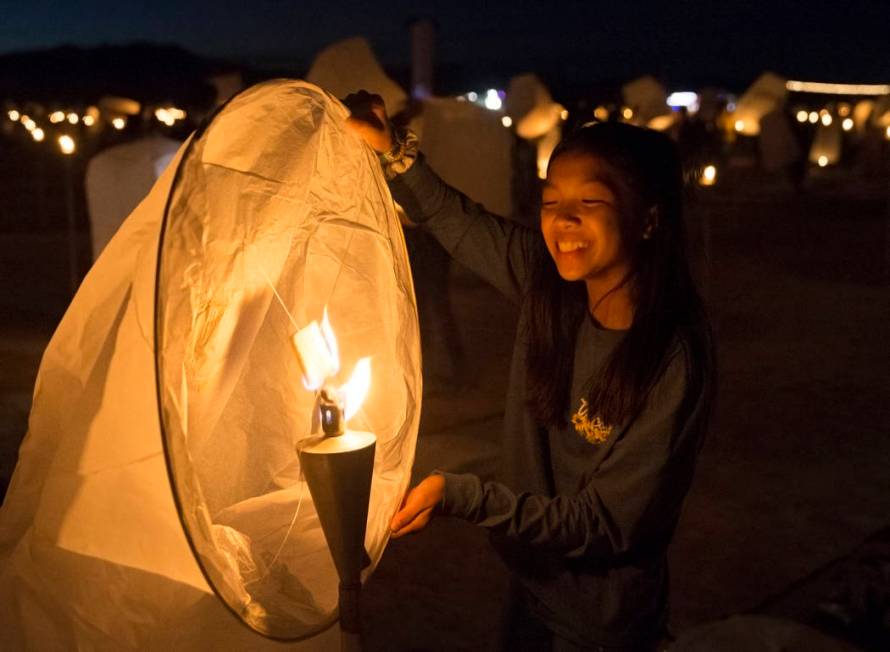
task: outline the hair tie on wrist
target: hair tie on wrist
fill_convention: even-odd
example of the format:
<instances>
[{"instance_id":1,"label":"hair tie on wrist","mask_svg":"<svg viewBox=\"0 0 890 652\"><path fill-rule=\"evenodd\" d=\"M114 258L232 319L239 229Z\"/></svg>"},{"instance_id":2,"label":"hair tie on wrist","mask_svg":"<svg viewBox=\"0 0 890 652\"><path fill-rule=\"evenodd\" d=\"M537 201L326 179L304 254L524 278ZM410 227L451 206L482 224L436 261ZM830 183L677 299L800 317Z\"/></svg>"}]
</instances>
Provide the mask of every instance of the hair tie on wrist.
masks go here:
<instances>
[{"instance_id":1,"label":"hair tie on wrist","mask_svg":"<svg viewBox=\"0 0 890 652\"><path fill-rule=\"evenodd\" d=\"M379 155L385 178L389 180L409 169L417 157L419 143L416 134L408 128L398 128L393 131L394 143L390 150Z\"/></svg>"}]
</instances>

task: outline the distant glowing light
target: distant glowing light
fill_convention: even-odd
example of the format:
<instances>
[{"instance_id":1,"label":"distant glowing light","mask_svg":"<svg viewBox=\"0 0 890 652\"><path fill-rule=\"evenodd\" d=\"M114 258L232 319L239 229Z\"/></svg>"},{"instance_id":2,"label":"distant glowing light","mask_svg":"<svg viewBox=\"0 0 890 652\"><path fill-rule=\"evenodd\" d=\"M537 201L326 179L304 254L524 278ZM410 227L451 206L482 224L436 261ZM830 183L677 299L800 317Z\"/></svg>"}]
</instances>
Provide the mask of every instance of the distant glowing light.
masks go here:
<instances>
[{"instance_id":1,"label":"distant glowing light","mask_svg":"<svg viewBox=\"0 0 890 652\"><path fill-rule=\"evenodd\" d=\"M824 155L822 155L818 157L818 161L817 162L819 167L826 167L828 164L828 157Z\"/></svg>"},{"instance_id":2,"label":"distant glowing light","mask_svg":"<svg viewBox=\"0 0 890 652\"><path fill-rule=\"evenodd\" d=\"M95 118L91 115L84 115L82 121L83 119L83 124L88 127L92 127L95 123Z\"/></svg>"},{"instance_id":3,"label":"distant glowing light","mask_svg":"<svg viewBox=\"0 0 890 652\"><path fill-rule=\"evenodd\" d=\"M80 118L77 113L72 112L67 114L67 120L70 124L74 125L78 124Z\"/></svg>"},{"instance_id":4,"label":"distant glowing light","mask_svg":"<svg viewBox=\"0 0 890 652\"><path fill-rule=\"evenodd\" d=\"M158 108L155 112L155 116L158 121L168 126L172 126L175 122L175 121L166 108Z\"/></svg>"},{"instance_id":5,"label":"distant glowing light","mask_svg":"<svg viewBox=\"0 0 890 652\"><path fill-rule=\"evenodd\" d=\"M478 99L478 94L475 92L469 92L467 95L467 99L471 102L476 102Z\"/></svg>"},{"instance_id":6,"label":"distant glowing light","mask_svg":"<svg viewBox=\"0 0 890 652\"><path fill-rule=\"evenodd\" d=\"M847 103L843 102L838 105L838 115L841 117L848 117L851 111L851 106Z\"/></svg>"},{"instance_id":7,"label":"distant glowing light","mask_svg":"<svg viewBox=\"0 0 890 652\"><path fill-rule=\"evenodd\" d=\"M609 113L605 106L598 106L594 111L594 117L600 121L604 121L608 120Z\"/></svg>"},{"instance_id":8,"label":"distant glowing light","mask_svg":"<svg viewBox=\"0 0 890 652\"><path fill-rule=\"evenodd\" d=\"M21 114L19 118L19 120L23 125L30 121L32 119L26 114Z\"/></svg>"},{"instance_id":9,"label":"distant glowing light","mask_svg":"<svg viewBox=\"0 0 890 652\"><path fill-rule=\"evenodd\" d=\"M158 120L158 122L162 122L169 127L171 127L175 124L177 120L185 120L186 114L182 109L178 109L174 106L162 107L155 109L155 116Z\"/></svg>"},{"instance_id":10,"label":"distant glowing light","mask_svg":"<svg viewBox=\"0 0 890 652\"><path fill-rule=\"evenodd\" d=\"M19 111L12 109L14 110L9 110L7 114L9 119L14 122L18 121L20 119L21 115Z\"/></svg>"},{"instance_id":11,"label":"distant glowing light","mask_svg":"<svg viewBox=\"0 0 890 652\"><path fill-rule=\"evenodd\" d=\"M732 101L729 101L726 106L726 111L730 113L733 113L736 109L736 103Z\"/></svg>"},{"instance_id":12,"label":"distant glowing light","mask_svg":"<svg viewBox=\"0 0 890 652\"><path fill-rule=\"evenodd\" d=\"M502 106L502 101L496 89L489 89L486 93L484 104L487 109L495 111L500 110Z\"/></svg>"},{"instance_id":13,"label":"distant glowing light","mask_svg":"<svg viewBox=\"0 0 890 652\"><path fill-rule=\"evenodd\" d=\"M507 128L511 127L513 123L512 118L509 116L502 116L501 121L502 125Z\"/></svg>"},{"instance_id":14,"label":"distant glowing light","mask_svg":"<svg viewBox=\"0 0 890 652\"><path fill-rule=\"evenodd\" d=\"M849 118L845 118L842 122L842 127L844 131L848 131L852 130L854 126L854 122L853 119L848 117Z\"/></svg>"},{"instance_id":15,"label":"distant glowing light","mask_svg":"<svg viewBox=\"0 0 890 652\"><path fill-rule=\"evenodd\" d=\"M23 122L24 127L30 132L33 132L37 127L37 126L36 122L32 119L29 118Z\"/></svg>"},{"instance_id":16,"label":"distant glowing light","mask_svg":"<svg viewBox=\"0 0 890 652\"><path fill-rule=\"evenodd\" d=\"M819 114L815 111L811 111L809 114L808 119L811 124L816 124L819 120Z\"/></svg>"},{"instance_id":17,"label":"distant glowing light","mask_svg":"<svg viewBox=\"0 0 890 652\"><path fill-rule=\"evenodd\" d=\"M859 96L870 95L877 96L890 94L890 85L872 84L852 84L809 82L794 80L790 80L786 82L786 89L793 92L798 92L815 93L837 95L855 95Z\"/></svg>"},{"instance_id":18,"label":"distant glowing light","mask_svg":"<svg viewBox=\"0 0 890 652\"><path fill-rule=\"evenodd\" d=\"M629 120L633 118L634 113L632 109L629 107L624 107L622 110L622 116L625 120Z\"/></svg>"},{"instance_id":19,"label":"distant glowing light","mask_svg":"<svg viewBox=\"0 0 890 652\"><path fill-rule=\"evenodd\" d=\"M821 116L821 121L824 126L829 126L832 124L833 120L831 115L827 113L826 113Z\"/></svg>"},{"instance_id":20,"label":"distant glowing light","mask_svg":"<svg viewBox=\"0 0 890 652\"><path fill-rule=\"evenodd\" d=\"M646 126L651 129L659 131L665 131L671 128L675 123L677 119L677 114L673 112L657 116L651 119Z\"/></svg>"},{"instance_id":21,"label":"distant glowing light","mask_svg":"<svg viewBox=\"0 0 890 652\"><path fill-rule=\"evenodd\" d=\"M699 179L699 184L703 186L712 186L716 183L717 173L717 168L712 163L703 168L701 175Z\"/></svg>"},{"instance_id":22,"label":"distant glowing light","mask_svg":"<svg viewBox=\"0 0 890 652\"><path fill-rule=\"evenodd\" d=\"M740 133L744 131L745 127L745 122L742 120L736 120L734 124L734 127L735 131Z\"/></svg>"},{"instance_id":23,"label":"distant glowing light","mask_svg":"<svg viewBox=\"0 0 890 652\"><path fill-rule=\"evenodd\" d=\"M697 112L700 106L700 99L697 93L690 91L680 91L672 93L668 96L666 101L669 106L675 109L681 108L685 108L687 112L693 114Z\"/></svg>"},{"instance_id":24,"label":"distant glowing light","mask_svg":"<svg viewBox=\"0 0 890 652\"><path fill-rule=\"evenodd\" d=\"M890 126L888 126L885 130L885 138L889 140L890 140Z\"/></svg>"},{"instance_id":25,"label":"distant glowing light","mask_svg":"<svg viewBox=\"0 0 890 652\"><path fill-rule=\"evenodd\" d=\"M73 154L76 148L76 145L74 140L71 136L67 135L61 135L58 139L58 143L61 150L63 154L68 155Z\"/></svg>"},{"instance_id":26,"label":"distant glowing light","mask_svg":"<svg viewBox=\"0 0 890 652\"><path fill-rule=\"evenodd\" d=\"M797 121L801 123L806 122L808 118L808 112L804 110L801 110L797 112L796 117Z\"/></svg>"},{"instance_id":27,"label":"distant glowing light","mask_svg":"<svg viewBox=\"0 0 890 652\"><path fill-rule=\"evenodd\" d=\"M115 129L120 130L124 129L126 125L126 119L122 117L117 117L112 120L112 124Z\"/></svg>"},{"instance_id":28,"label":"distant glowing light","mask_svg":"<svg viewBox=\"0 0 890 652\"><path fill-rule=\"evenodd\" d=\"M44 130L40 128L35 128L31 133L33 139L37 142L41 142L45 139L45 134Z\"/></svg>"},{"instance_id":29,"label":"distant glowing light","mask_svg":"<svg viewBox=\"0 0 890 652\"><path fill-rule=\"evenodd\" d=\"M667 98L667 104L672 107L687 107L696 102L698 98L697 93L689 91L678 91L670 94Z\"/></svg>"},{"instance_id":30,"label":"distant glowing light","mask_svg":"<svg viewBox=\"0 0 890 652\"><path fill-rule=\"evenodd\" d=\"M176 121L185 119L187 115L184 110L174 107L161 107L155 110L155 116L158 121L168 126L173 126Z\"/></svg>"},{"instance_id":31,"label":"distant glowing light","mask_svg":"<svg viewBox=\"0 0 890 652\"><path fill-rule=\"evenodd\" d=\"M563 109L560 114L560 117L562 121L564 121L568 120L569 116L569 111L565 109Z\"/></svg>"},{"instance_id":32,"label":"distant glowing light","mask_svg":"<svg viewBox=\"0 0 890 652\"><path fill-rule=\"evenodd\" d=\"M53 124L58 124L66 119L66 114L62 111L56 111L51 113L49 117L49 121Z\"/></svg>"}]
</instances>

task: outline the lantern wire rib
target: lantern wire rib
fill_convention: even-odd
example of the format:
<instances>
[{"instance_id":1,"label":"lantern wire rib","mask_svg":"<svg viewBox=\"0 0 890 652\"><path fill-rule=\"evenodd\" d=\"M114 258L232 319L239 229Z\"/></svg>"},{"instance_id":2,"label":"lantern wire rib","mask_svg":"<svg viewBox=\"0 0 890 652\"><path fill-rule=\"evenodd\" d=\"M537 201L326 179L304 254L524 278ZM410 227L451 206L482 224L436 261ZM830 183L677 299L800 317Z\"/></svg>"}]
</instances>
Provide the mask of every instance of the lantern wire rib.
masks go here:
<instances>
[{"instance_id":1,"label":"lantern wire rib","mask_svg":"<svg viewBox=\"0 0 890 652\"><path fill-rule=\"evenodd\" d=\"M294 514L280 545L272 559L268 564L266 574L248 583L252 583L263 580L270 572L282 552L287 541L290 535L300 512L303 500L305 487L304 478L301 467L299 482L301 484L299 498ZM269 277L262 266L258 266L259 271L272 291L275 297L295 329L299 330L299 326Z\"/></svg>"},{"instance_id":2,"label":"lantern wire rib","mask_svg":"<svg viewBox=\"0 0 890 652\"><path fill-rule=\"evenodd\" d=\"M337 272L337 274L331 287L328 296L326 303L328 304L330 303L330 299L333 295L343 271L344 266L342 264ZM343 253L344 260L350 249L352 241L354 237L354 231L351 231Z\"/></svg>"},{"instance_id":3,"label":"lantern wire rib","mask_svg":"<svg viewBox=\"0 0 890 652\"><path fill-rule=\"evenodd\" d=\"M277 551L271 560L267 565L267 570L264 576L253 581L261 581L270 574L275 563L283 550L286 543L292 531L302 506L305 488L305 483L303 473L301 467L300 478L300 492L298 501L295 512L282 541Z\"/></svg>"},{"instance_id":4,"label":"lantern wire rib","mask_svg":"<svg viewBox=\"0 0 890 652\"><path fill-rule=\"evenodd\" d=\"M294 327L298 330L300 328L289 310L265 271L261 266L257 266L260 272L287 316Z\"/></svg>"}]
</instances>

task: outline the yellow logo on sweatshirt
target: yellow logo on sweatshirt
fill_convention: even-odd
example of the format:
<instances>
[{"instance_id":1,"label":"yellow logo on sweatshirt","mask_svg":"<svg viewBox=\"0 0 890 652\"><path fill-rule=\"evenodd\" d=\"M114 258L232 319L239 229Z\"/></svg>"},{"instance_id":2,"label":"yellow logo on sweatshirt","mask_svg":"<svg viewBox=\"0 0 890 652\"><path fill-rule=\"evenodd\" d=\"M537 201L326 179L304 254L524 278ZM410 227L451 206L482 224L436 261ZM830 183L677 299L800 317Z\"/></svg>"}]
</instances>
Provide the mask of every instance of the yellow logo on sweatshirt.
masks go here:
<instances>
[{"instance_id":1,"label":"yellow logo on sweatshirt","mask_svg":"<svg viewBox=\"0 0 890 652\"><path fill-rule=\"evenodd\" d=\"M585 438L590 444L599 444L605 442L611 433L613 427L605 424L599 416L590 419L588 413L588 404L586 400L582 398L579 409L572 415L571 420L577 432Z\"/></svg>"}]
</instances>

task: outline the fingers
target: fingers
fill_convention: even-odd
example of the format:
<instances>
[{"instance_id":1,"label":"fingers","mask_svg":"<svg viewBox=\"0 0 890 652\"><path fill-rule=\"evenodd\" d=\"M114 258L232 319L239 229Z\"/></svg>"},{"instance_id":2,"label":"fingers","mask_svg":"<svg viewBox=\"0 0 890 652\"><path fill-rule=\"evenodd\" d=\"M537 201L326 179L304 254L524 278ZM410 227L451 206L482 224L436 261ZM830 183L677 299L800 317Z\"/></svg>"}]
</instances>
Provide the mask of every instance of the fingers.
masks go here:
<instances>
[{"instance_id":1,"label":"fingers","mask_svg":"<svg viewBox=\"0 0 890 652\"><path fill-rule=\"evenodd\" d=\"M342 100L344 105L354 114L359 114L372 113L382 119L386 117L385 103L380 95L368 93L367 91L362 90L355 93L350 94Z\"/></svg>"},{"instance_id":2,"label":"fingers","mask_svg":"<svg viewBox=\"0 0 890 652\"><path fill-rule=\"evenodd\" d=\"M350 93L341 101L348 106L353 102L362 101L362 102L372 100L383 104L383 101L380 95L370 93L363 89L354 93Z\"/></svg>"},{"instance_id":3,"label":"fingers","mask_svg":"<svg viewBox=\"0 0 890 652\"><path fill-rule=\"evenodd\" d=\"M418 486L413 489L406 495L401 508L392 519L390 527L394 533L400 531L411 523L416 519L424 512L431 511L433 505L428 502Z\"/></svg>"},{"instance_id":4,"label":"fingers","mask_svg":"<svg viewBox=\"0 0 890 652\"><path fill-rule=\"evenodd\" d=\"M432 506L419 513L412 519L406 523L399 521L400 527L396 528L396 521L394 518L392 529L392 538L399 538L407 534L421 530L428 524L432 516Z\"/></svg>"},{"instance_id":5,"label":"fingers","mask_svg":"<svg viewBox=\"0 0 890 652\"><path fill-rule=\"evenodd\" d=\"M366 141L370 141L376 139L377 135L383 130L383 126L372 123L366 118L359 118L354 115L350 115L345 122L346 129ZM371 117L376 120L376 115Z\"/></svg>"},{"instance_id":6,"label":"fingers","mask_svg":"<svg viewBox=\"0 0 890 652\"><path fill-rule=\"evenodd\" d=\"M377 116L372 115L360 117L355 115L348 116L344 124L346 130L350 132L364 141L373 149L379 153L387 152L392 149L394 142L392 132L387 124L382 124Z\"/></svg>"},{"instance_id":7,"label":"fingers","mask_svg":"<svg viewBox=\"0 0 890 652\"><path fill-rule=\"evenodd\" d=\"M444 480L441 475L435 474L425 479L407 494L399 511L393 518L390 525L394 537L396 538L421 529L427 525L433 514L433 510L442 499L444 488Z\"/></svg>"},{"instance_id":8,"label":"fingers","mask_svg":"<svg viewBox=\"0 0 890 652\"><path fill-rule=\"evenodd\" d=\"M343 99L343 103L349 109L350 114L345 123L346 129L363 140L376 151L380 153L389 151L393 145L393 136L386 112L385 105L381 97L363 90L352 94Z\"/></svg>"},{"instance_id":9,"label":"fingers","mask_svg":"<svg viewBox=\"0 0 890 652\"><path fill-rule=\"evenodd\" d=\"M350 110L353 118L362 121L366 121L372 124L379 129L383 129L389 124L384 101L378 94L371 94L363 90L356 93L350 94L343 101L344 105Z\"/></svg>"}]
</instances>

